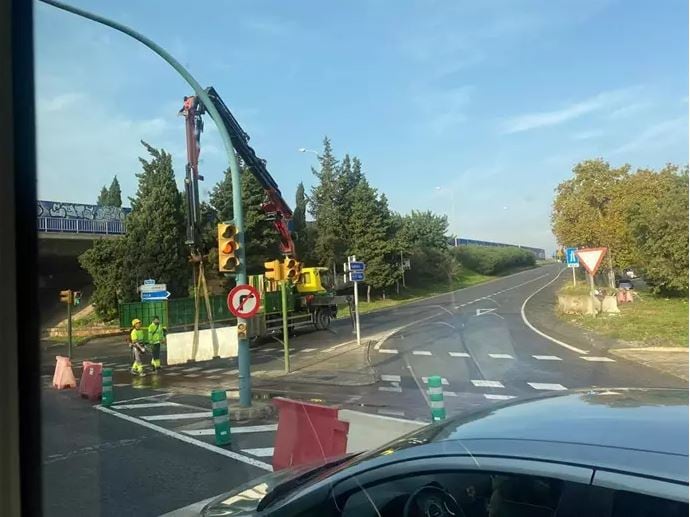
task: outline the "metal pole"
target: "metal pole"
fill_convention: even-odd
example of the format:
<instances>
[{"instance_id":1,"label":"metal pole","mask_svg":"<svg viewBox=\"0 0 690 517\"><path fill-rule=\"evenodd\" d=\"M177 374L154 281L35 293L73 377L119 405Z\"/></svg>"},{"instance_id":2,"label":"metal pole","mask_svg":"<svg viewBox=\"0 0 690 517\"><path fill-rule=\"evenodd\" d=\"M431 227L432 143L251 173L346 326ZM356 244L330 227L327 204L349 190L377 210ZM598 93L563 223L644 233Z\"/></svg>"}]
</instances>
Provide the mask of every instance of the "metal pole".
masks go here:
<instances>
[{"instance_id":1,"label":"metal pole","mask_svg":"<svg viewBox=\"0 0 690 517\"><path fill-rule=\"evenodd\" d=\"M119 23L81 9L53 0L39 0L45 3L110 27L123 33L141 42L161 57L175 69L193 89L216 124L227 154L230 168L233 193L233 207L234 221L238 232L237 241L239 245L236 255L239 261L236 276L236 284L246 284L247 280L244 244L244 224L242 208L240 172L238 161L228 132L219 113L204 89L178 61L164 49L148 38L128 27ZM242 337L238 339L240 405L246 407L251 405L250 351L248 337ZM246 319L238 318L238 325L244 324L246 329Z\"/></svg>"},{"instance_id":2,"label":"metal pole","mask_svg":"<svg viewBox=\"0 0 690 517\"><path fill-rule=\"evenodd\" d=\"M356 335L357 345L361 346L360 324L359 311L358 282L354 281L354 293L355 315L355 319ZM356 261L356 257L354 255L350 258L350 262ZM348 265L348 270L350 270L349 263Z\"/></svg>"},{"instance_id":3,"label":"metal pole","mask_svg":"<svg viewBox=\"0 0 690 517\"><path fill-rule=\"evenodd\" d=\"M285 374L290 372L289 342L288 316L287 305L287 289L286 282L282 280L281 285L282 316L283 326L283 337L284 359L284 364Z\"/></svg>"},{"instance_id":4,"label":"metal pole","mask_svg":"<svg viewBox=\"0 0 690 517\"><path fill-rule=\"evenodd\" d=\"M576 274L575 267L572 267L573 279L573 286L576 286Z\"/></svg>"},{"instance_id":5,"label":"metal pole","mask_svg":"<svg viewBox=\"0 0 690 517\"><path fill-rule=\"evenodd\" d=\"M72 355L72 309L73 297L73 293L70 289L69 299L67 305L67 322L68 344L68 356L71 361Z\"/></svg>"}]
</instances>

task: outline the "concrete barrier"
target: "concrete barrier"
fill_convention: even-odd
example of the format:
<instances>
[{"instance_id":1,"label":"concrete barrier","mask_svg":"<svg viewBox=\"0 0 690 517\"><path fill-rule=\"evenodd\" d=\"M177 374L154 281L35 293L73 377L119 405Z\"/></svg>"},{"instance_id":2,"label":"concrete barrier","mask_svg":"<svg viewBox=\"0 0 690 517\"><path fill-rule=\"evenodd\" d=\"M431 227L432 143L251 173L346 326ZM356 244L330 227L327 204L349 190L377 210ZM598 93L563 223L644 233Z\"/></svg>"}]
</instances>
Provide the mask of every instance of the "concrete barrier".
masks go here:
<instances>
[{"instance_id":1,"label":"concrete barrier","mask_svg":"<svg viewBox=\"0 0 690 517\"><path fill-rule=\"evenodd\" d=\"M349 423L349 428L347 440L347 452L357 452L377 448L393 440L427 425L426 423L348 410L340 410L338 414L338 420Z\"/></svg>"},{"instance_id":2,"label":"concrete barrier","mask_svg":"<svg viewBox=\"0 0 690 517\"><path fill-rule=\"evenodd\" d=\"M235 325L231 327L223 327L215 329L218 341L218 354L214 353L211 329L199 330L199 342L195 357L193 353L193 331L171 333L166 336L167 360L167 365L184 364L191 360L198 361L210 360L216 356L223 358L237 357L238 349L237 329Z\"/></svg>"}]
</instances>

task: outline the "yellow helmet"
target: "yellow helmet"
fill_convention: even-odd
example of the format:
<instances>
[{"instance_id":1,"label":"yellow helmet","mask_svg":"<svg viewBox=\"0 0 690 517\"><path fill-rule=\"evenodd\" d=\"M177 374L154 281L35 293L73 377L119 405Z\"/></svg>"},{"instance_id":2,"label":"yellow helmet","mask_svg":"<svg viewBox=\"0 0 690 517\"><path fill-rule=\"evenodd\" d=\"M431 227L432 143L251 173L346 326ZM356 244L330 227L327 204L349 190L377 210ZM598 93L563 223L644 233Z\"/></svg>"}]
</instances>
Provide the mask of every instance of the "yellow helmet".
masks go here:
<instances>
[{"instance_id":1,"label":"yellow helmet","mask_svg":"<svg viewBox=\"0 0 690 517\"><path fill-rule=\"evenodd\" d=\"M141 324L141 320L137 319L133 319L131 323L133 327L134 326L137 324Z\"/></svg>"}]
</instances>

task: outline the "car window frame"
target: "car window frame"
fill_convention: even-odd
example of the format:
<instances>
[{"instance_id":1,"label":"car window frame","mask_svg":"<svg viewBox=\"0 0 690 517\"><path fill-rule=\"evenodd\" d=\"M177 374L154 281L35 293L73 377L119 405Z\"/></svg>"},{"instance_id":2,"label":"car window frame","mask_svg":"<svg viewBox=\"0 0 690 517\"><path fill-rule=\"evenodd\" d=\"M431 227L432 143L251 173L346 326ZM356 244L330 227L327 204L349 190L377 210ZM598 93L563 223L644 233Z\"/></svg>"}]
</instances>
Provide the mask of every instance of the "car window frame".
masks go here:
<instances>
[{"instance_id":1,"label":"car window frame","mask_svg":"<svg viewBox=\"0 0 690 517\"><path fill-rule=\"evenodd\" d=\"M657 479L655 478L628 473L617 472L604 469L595 469L591 485L617 491L624 491L688 504L690 501L688 490L688 484Z\"/></svg>"}]
</instances>

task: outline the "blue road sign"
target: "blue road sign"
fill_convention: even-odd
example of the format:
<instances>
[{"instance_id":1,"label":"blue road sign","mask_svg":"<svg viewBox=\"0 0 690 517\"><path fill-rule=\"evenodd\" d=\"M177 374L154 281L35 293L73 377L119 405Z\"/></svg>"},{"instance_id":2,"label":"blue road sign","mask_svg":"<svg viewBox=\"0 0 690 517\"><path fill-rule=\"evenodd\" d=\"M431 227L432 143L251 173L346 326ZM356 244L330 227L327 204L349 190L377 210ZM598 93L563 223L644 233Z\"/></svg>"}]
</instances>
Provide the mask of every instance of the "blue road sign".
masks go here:
<instances>
[{"instance_id":1,"label":"blue road sign","mask_svg":"<svg viewBox=\"0 0 690 517\"><path fill-rule=\"evenodd\" d=\"M365 280L365 274L359 271L355 271L350 273L350 279L355 282L361 282Z\"/></svg>"},{"instance_id":2,"label":"blue road sign","mask_svg":"<svg viewBox=\"0 0 690 517\"><path fill-rule=\"evenodd\" d=\"M579 261L576 255L577 248L567 248L565 249L566 261L568 267L579 267Z\"/></svg>"},{"instance_id":3,"label":"blue road sign","mask_svg":"<svg viewBox=\"0 0 690 517\"><path fill-rule=\"evenodd\" d=\"M157 282L153 279L147 279L143 281L144 285L155 285L156 283Z\"/></svg>"},{"instance_id":4,"label":"blue road sign","mask_svg":"<svg viewBox=\"0 0 690 517\"><path fill-rule=\"evenodd\" d=\"M349 270L352 271L364 271L365 269L365 263L360 261L354 261L349 263Z\"/></svg>"},{"instance_id":5,"label":"blue road sign","mask_svg":"<svg viewBox=\"0 0 690 517\"><path fill-rule=\"evenodd\" d=\"M160 301L167 300L171 293L167 291L161 291L141 292L141 301Z\"/></svg>"}]
</instances>

